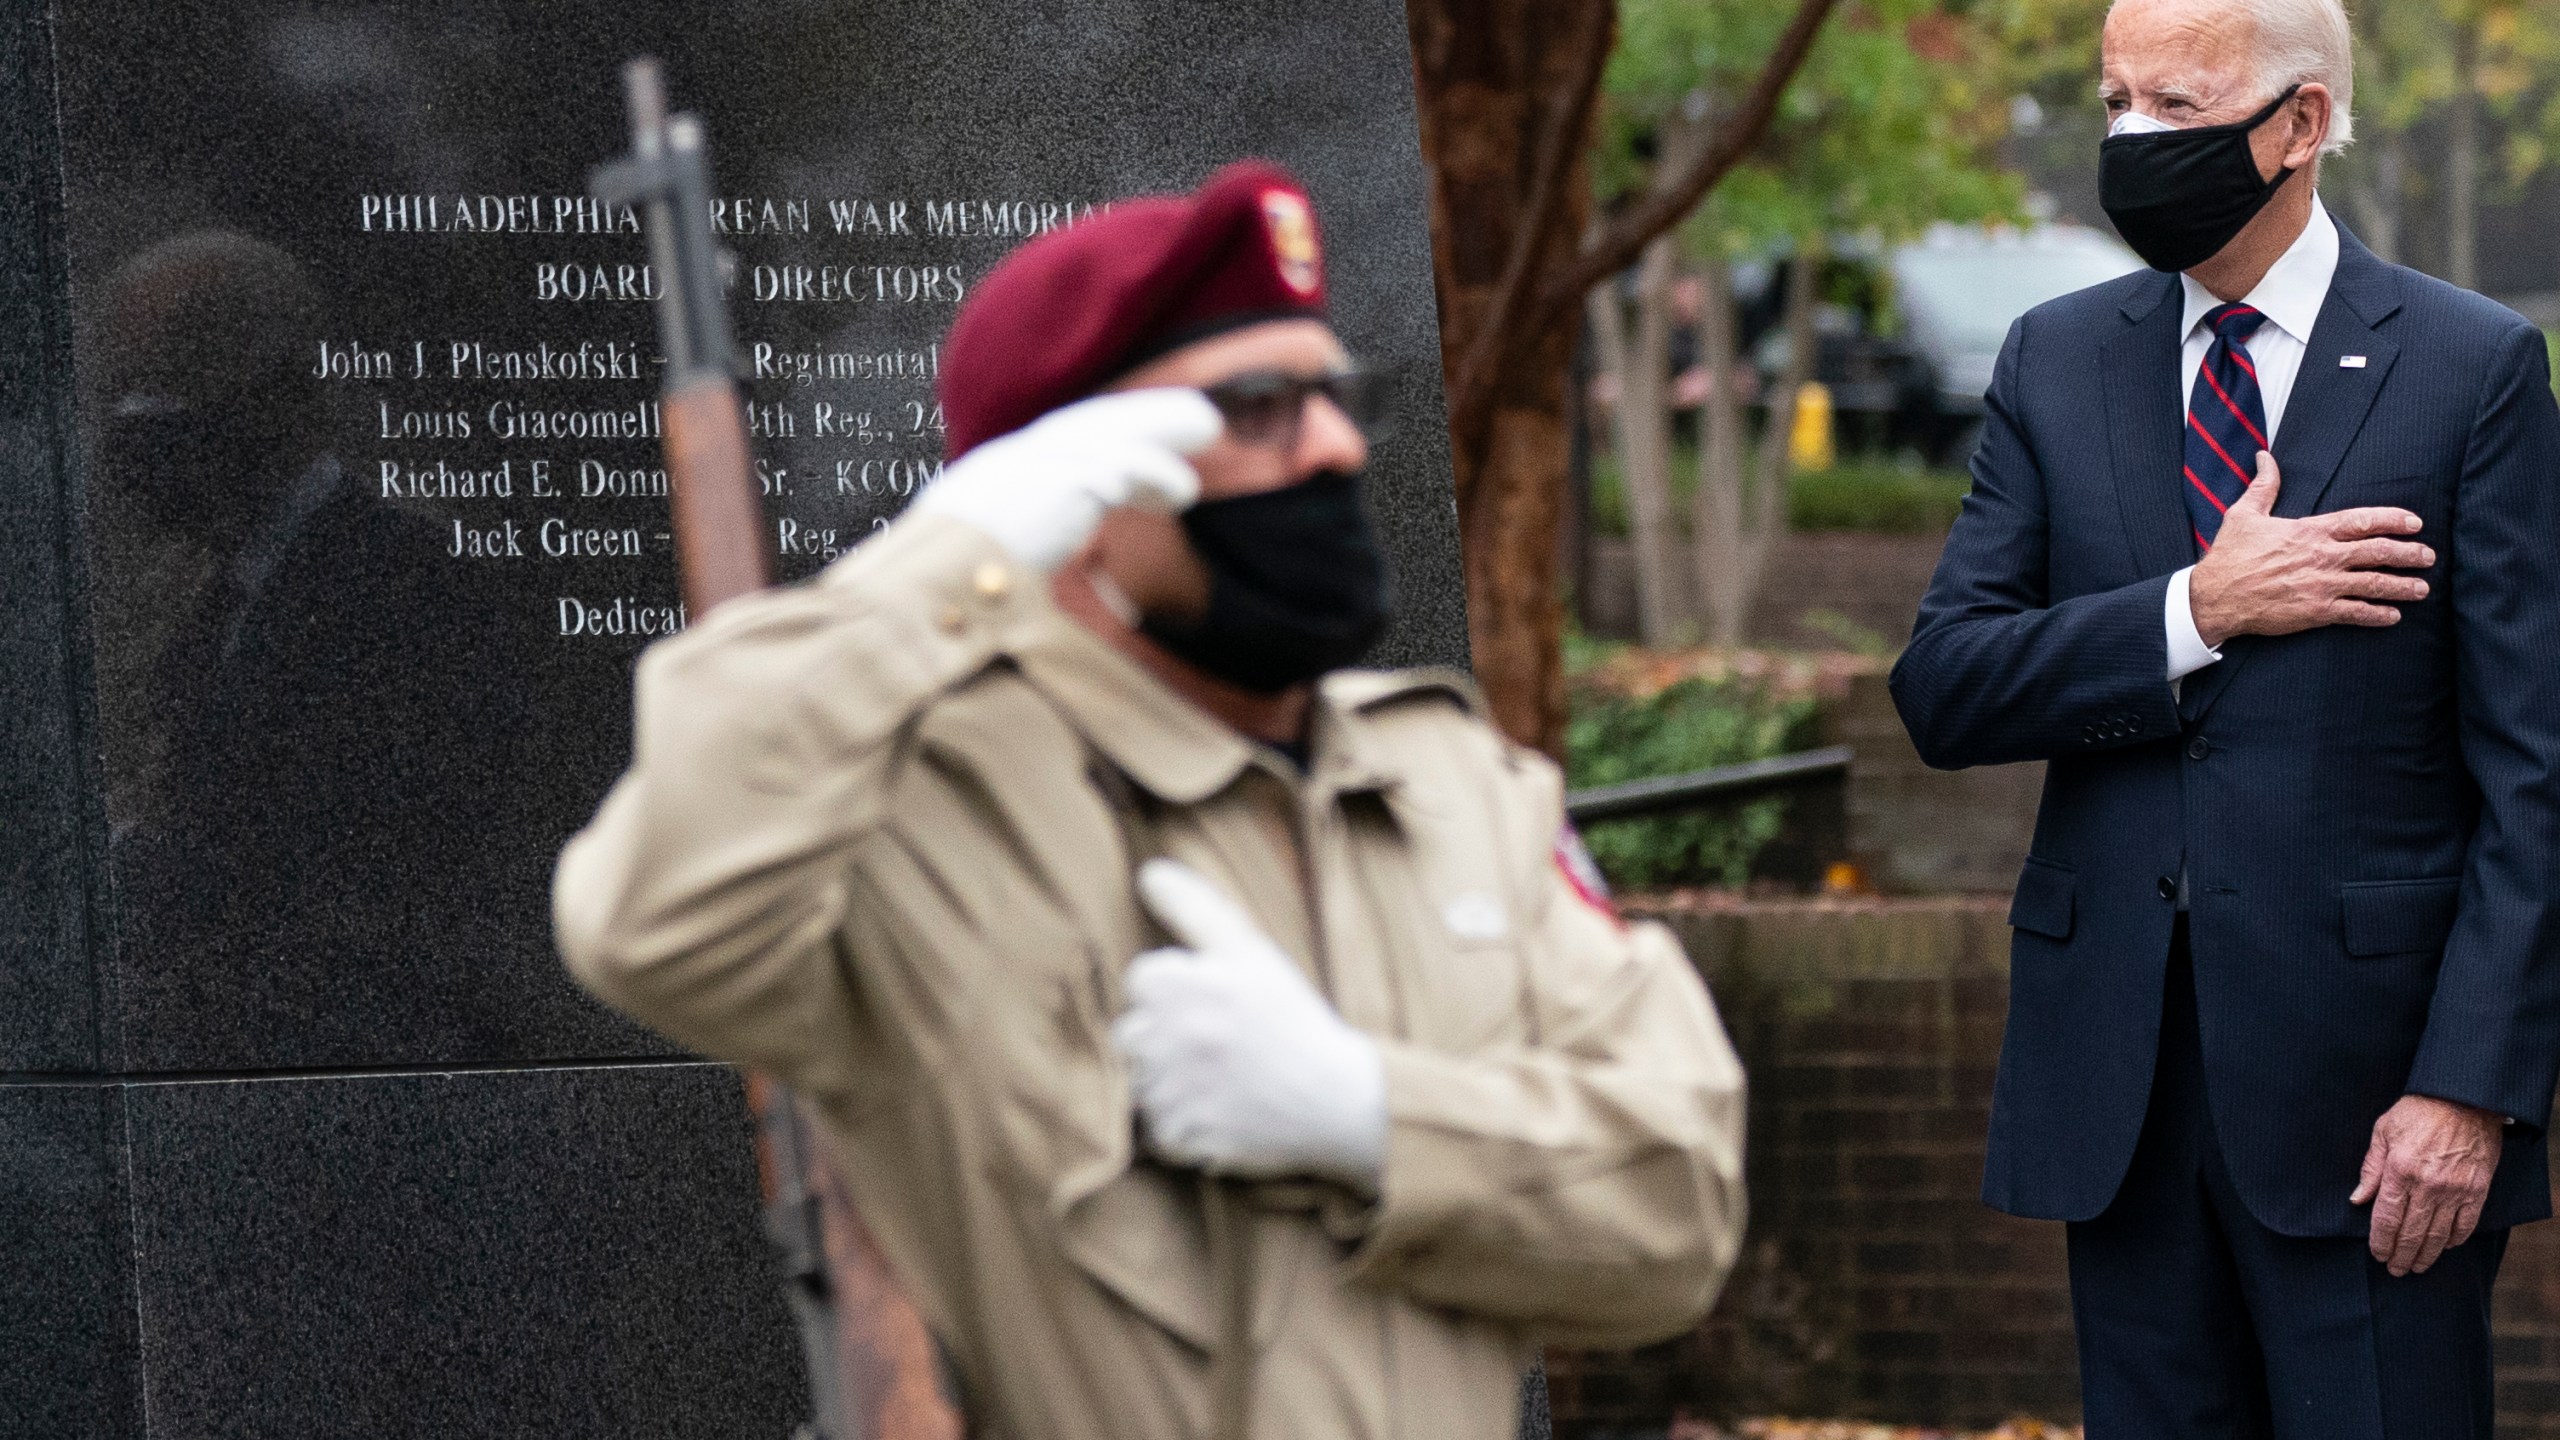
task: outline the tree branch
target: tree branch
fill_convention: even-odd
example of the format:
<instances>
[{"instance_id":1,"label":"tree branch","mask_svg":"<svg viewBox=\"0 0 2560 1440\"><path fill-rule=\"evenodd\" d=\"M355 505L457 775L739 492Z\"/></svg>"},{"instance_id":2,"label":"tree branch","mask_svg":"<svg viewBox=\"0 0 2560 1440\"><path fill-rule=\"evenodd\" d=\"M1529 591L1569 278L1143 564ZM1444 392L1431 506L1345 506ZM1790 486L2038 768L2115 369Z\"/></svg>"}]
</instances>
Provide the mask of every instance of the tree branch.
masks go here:
<instances>
[{"instance_id":1,"label":"tree branch","mask_svg":"<svg viewBox=\"0 0 2560 1440\"><path fill-rule=\"evenodd\" d=\"M1534 161L1531 183L1515 225L1511 246L1492 298L1481 313L1451 386L1452 431L1459 444L1472 448L1478 428L1489 414L1498 368L1510 348L1507 338L1515 316L1530 296L1548 241L1552 217L1577 152L1589 133L1589 122L1614 43L1616 0L1585 0L1585 29L1566 100L1551 113ZM1473 466L1459 472L1471 476Z\"/></svg>"},{"instance_id":2,"label":"tree branch","mask_svg":"<svg viewBox=\"0 0 2560 1440\"><path fill-rule=\"evenodd\" d=\"M1533 334L1560 320L1564 311L1579 304L1585 291L1635 262L1647 244L1683 220L1716 184L1758 146L1773 123L1784 93L1802 67L1837 0L1799 0L1797 11L1745 99L1684 177L1672 186L1657 188L1649 199L1619 217L1544 287L1526 328Z\"/></svg>"}]
</instances>

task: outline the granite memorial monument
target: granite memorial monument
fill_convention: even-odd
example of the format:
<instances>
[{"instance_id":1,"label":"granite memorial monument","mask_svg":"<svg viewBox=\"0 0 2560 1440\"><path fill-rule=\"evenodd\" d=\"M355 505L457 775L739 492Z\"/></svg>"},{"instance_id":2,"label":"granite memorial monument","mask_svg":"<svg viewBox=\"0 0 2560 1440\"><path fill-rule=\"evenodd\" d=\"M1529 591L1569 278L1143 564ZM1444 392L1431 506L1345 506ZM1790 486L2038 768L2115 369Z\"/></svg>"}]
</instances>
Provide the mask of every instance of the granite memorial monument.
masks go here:
<instances>
[{"instance_id":1,"label":"granite memorial monument","mask_svg":"<svg viewBox=\"0 0 2560 1440\"><path fill-rule=\"evenodd\" d=\"M56 0L0 25L0 632L0 1437L781 1438L801 1415L799 1359L756 1222L748 1126L736 1079L587 1002L559 969L548 931L549 862L627 756L629 666L649 640L681 626L659 445L649 271L635 216L586 199L586 171L623 145L618 63L651 51L715 136L723 236L768 517L786 578L808 575L873 531L938 470L937 343L959 300L1011 246L1125 193L1182 187L1236 155L1269 154L1308 178L1331 233L1339 326L1365 357L1402 370L1405 422L1376 465L1406 610L1387 659L1461 661L1464 646L1404 14L1387 0L1276 0L697 5L672 0L307 4Z\"/></svg>"}]
</instances>

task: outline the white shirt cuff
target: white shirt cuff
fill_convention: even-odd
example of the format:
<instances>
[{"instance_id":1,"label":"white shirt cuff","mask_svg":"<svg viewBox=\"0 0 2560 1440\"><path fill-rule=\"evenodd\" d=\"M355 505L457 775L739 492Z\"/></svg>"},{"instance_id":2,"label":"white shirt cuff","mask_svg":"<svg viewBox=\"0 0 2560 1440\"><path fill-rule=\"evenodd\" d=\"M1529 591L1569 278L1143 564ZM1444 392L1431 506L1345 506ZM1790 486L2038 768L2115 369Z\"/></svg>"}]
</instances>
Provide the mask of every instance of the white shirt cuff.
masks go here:
<instances>
[{"instance_id":1,"label":"white shirt cuff","mask_svg":"<svg viewBox=\"0 0 2560 1440\"><path fill-rule=\"evenodd\" d=\"M2166 680L2174 682L2221 659L2221 652L2206 645L2195 624L2190 595L2192 566L2177 571L2171 578L2167 589L2164 611L2167 645Z\"/></svg>"}]
</instances>

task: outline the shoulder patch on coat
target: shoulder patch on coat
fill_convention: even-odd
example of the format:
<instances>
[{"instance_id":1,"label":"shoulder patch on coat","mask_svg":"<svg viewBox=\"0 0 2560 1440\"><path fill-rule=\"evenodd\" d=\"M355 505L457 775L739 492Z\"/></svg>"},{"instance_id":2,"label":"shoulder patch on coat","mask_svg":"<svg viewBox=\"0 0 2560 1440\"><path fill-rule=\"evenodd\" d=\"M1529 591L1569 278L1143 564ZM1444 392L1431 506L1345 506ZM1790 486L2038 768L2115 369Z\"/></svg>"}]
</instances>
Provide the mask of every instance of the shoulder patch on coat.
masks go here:
<instances>
[{"instance_id":1,"label":"shoulder patch on coat","mask_svg":"<svg viewBox=\"0 0 2560 1440\"><path fill-rule=\"evenodd\" d=\"M1606 880L1575 828L1568 821L1559 827L1555 843L1555 859L1558 870L1576 896L1585 904L1616 922L1622 922Z\"/></svg>"}]
</instances>

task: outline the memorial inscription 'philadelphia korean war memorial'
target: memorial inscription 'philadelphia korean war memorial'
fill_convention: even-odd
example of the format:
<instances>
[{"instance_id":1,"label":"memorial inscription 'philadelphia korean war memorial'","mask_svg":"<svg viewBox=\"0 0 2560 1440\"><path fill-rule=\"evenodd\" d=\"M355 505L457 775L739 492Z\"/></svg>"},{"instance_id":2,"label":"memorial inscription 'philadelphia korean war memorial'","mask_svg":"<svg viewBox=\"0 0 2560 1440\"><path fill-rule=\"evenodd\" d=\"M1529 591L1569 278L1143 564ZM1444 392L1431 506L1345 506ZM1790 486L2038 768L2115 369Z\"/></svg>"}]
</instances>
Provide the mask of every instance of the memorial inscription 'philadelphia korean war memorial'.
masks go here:
<instances>
[{"instance_id":1,"label":"memorial inscription 'philadelphia korean war memorial'","mask_svg":"<svg viewBox=\"0 0 2560 1440\"><path fill-rule=\"evenodd\" d=\"M667 510L646 246L631 213L586 199L586 173L626 141L616 70L633 53L662 55L674 94L708 121L765 507L785 578L805 577L876 529L939 470L938 341L963 296L1009 248L1118 194L1185 187L1238 154L1269 154L1305 176L1331 229L1337 323L1366 359L1401 370L1407 422L1378 454L1375 489L1406 607L1389 659L1464 659L1405 15L1385 0L699 6L660 0L315 6L60 0L0 31L0 826L0 1435L48 1437L781 1437L801 1415L799 1358L757 1223L749 1129L735 1073L688 1057L581 996L555 959L546 904L551 859L629 757L629 669L643 645L683 624Z\"/></svg>"}]
</instances>

